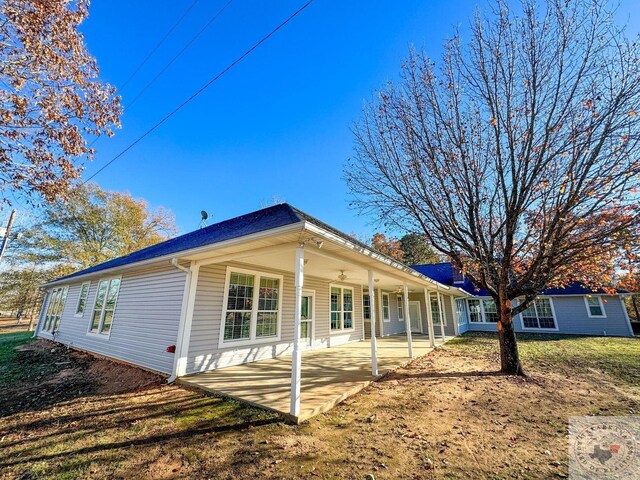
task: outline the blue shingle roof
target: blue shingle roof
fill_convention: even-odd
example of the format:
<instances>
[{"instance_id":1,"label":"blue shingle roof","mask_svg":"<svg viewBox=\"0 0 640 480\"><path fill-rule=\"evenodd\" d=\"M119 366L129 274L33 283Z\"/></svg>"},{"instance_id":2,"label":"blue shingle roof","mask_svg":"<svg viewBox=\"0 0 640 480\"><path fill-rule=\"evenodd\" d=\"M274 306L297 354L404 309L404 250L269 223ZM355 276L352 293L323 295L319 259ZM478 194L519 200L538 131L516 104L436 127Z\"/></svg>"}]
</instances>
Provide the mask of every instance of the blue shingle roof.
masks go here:
<instances>
[{"instance_id":1,"label":"blue shingle roof","mask_svg":"<svg viewBox=\"0 0 640 480\"><path fill-rule=\"evenodd\" d=\"M304 218L300 211L287 204L280 204L217 223L129 254L91 267L57 279L55 281L65 280L83 275L165 256L196 248L221 242L284 226L302 222Z\"/></svg>"},{"instance_id":2,"label":"blue shingle roof","mask_svg":"<svg viewBox=\"0 0 640 480\"><path fill-rule=\"evenodd\" d=\"M488 292L473 285L471 281L465 278L464 282L458 283L454 285L452 264L449 262L442 262L444 263L419 265L411 267L426 276L446 285L455 286L460 288L469 293L479 296L489 296ZM574 282L564 288L550 288L543 291L542 295L586 295L596 293L606 293L602 290L594 291L580 282ZM618 289L619 293L624 293L624 292Z\"/></svg>"}]
</instances>

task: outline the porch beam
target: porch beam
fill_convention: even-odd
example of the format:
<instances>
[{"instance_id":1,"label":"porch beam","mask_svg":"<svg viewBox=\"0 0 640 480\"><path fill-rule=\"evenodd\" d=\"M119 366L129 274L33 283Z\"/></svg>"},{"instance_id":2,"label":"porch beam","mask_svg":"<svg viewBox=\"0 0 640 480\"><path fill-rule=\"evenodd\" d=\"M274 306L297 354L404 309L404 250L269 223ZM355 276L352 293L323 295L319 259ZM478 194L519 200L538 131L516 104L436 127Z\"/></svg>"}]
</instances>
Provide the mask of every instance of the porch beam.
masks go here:
<instances>
[{"instance_id":1,"label":"porch beam","mask_svg":"<svg viewBox=\"0 0 640 480\"><path fill-rule=\"evenodd\" d=\"M409 293L407 284L405 283L403 287L403 302L404 306L403 308L405 320L405 326L408 345L408 350L409 358L413 358L412 338L411 325L410 313L409 306Z\"/></svg>"},{"instance_id":2,"label":"porch beam","mask_svg":"<svg viewBox=\"0 0 640 480\"><path fill-rule=\"evenodd\" d=\"M377 343L375 329L376 319L375 298L374 273L370 269L368 272L368 278L370 301L370 305L371 337L370 341L371 347L371 367L373 376L378 376Z\"/></svg>"},{"instance_id":3,"label":"porch beam","mask_svg":"<svg viewBox=\"0 0 640 480\"><path fill-rule=\"evenodd\" d=\"M445 314L442 301L441 299L441 295L439 291L436 291L436 295L438 304L440 321L440 330L443 343L444 343L445 339L445 329L444 324L445 318Z\"/></svg>"},{"instance_id":4,"label":"porch beam","mask_svg":"<svg viewBox=\"0 0 640 480\"><path fill-rule=\"evenodd\" d=\"M182 307L177 338L172 376L167 380L170 383L177 378L186 374L186 369L190 339L194 313L199 272L199 265L192 261L185 279L185 286L183 296Z\"/></svg>"},{"instance_id":5,"label":"porch beam","mask_svg":"<svg viewBox=\"0 0 640 480\"><path fill-rule=\"evenodd\" d=\"M426 288L424 288L424 294L427 314L428 332L430 344L430 347L433 348L435 347L435 337L433 321L429 290Z\"/></svg>"},{"instance_id":6,"label":"porch beam","mask_svg":"<svg viewBox=\"0 0 640 480\"><path fill-rule=\"evenodd\" d=\"M290 415L294 417L298 418L300 414L301 398L301 356L300 345L301 323L301 313L302 299L304 280L304 244L299 244L295 252L294 276L295 288L294 332L291 375Z\"/></svg>"},{"instance_id":7,"label":"porch beam","mask_svg":"<svg viewBox=\"0 0 640 480\"><path fill-rule=\"evenodd\" d=\"M194 262L199 266L203 266L221 263L224 262L248 258L264 254L278 253L292 250L299 245L297 242L289 242L283 244L261 247L228 254L220 255L216 257L202 259Z\"/></svg>"}]
</instances>

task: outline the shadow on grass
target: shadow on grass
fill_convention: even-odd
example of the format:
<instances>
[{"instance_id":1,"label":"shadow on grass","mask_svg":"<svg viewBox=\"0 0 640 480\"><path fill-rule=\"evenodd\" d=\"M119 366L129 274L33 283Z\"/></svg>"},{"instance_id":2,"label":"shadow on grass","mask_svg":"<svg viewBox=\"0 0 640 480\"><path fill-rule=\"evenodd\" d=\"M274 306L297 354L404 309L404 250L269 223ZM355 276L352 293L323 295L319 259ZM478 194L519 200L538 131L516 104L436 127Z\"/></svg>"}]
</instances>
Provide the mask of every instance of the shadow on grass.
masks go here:
<instances>
[{"instance_id":1,"label":"shadow on grass","mask_svg":"<svg viewBox=\"0 0 640 480\"><path fill-rule=\"evenodd\" d=\"M379 380L380 383L391 380L414 379L445 379L468 378L473 377L477 378L484 377L504 377L509 376L499 371L482 371L460 372L422 372L410 373L402 371L404 372L396 372L392 375L387 376Z\"/></svg>"},{"instance_id":2,"label":"shadow on grass","mask_svg":"<svg viewBox=\"0 0 640 480\"><path fill-rule=\"evenodd\" d=\"M132 447L141 447L179 440L190 440L197 436L230 432L236 432L250 428L283 422L281 417L274 415L273 417L236 423L220 425L211 425L201 426L180 431L148 436L142 438L113 442L85 447L52 454L13 458L7 461L0 461L0 467L8 467L17 465L43 461L49 461L62 458L72 458L79 455L85 455Z\"/></svg>"}]
</instances>

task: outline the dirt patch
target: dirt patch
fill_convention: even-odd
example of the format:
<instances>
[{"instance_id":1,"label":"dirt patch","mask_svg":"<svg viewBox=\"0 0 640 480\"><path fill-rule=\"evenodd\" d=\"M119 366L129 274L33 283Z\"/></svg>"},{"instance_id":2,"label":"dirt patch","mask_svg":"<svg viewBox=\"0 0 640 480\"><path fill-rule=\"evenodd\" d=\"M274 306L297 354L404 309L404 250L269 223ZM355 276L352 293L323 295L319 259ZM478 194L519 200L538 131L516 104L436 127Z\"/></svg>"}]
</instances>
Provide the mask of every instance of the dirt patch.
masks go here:
<instances>
[{"instance_id":1,"label":"dirt patch","mask_svg":"<svg viewBox=\"0 0 640 480\"><path fill-rule=\"evenodd\" d=\"M16 348L16 355L12 362L17 370L24 374L11 384L10 388L3 388L0 392L0 417L7 416L17 412L39 410L59 402L85 395L109 395L139 389L145 386L157 385L163 382L163 377L136 368L93 356L87 353L67 348L63 345L43 340L37 340Z\"/></svg>"}]
</instances>

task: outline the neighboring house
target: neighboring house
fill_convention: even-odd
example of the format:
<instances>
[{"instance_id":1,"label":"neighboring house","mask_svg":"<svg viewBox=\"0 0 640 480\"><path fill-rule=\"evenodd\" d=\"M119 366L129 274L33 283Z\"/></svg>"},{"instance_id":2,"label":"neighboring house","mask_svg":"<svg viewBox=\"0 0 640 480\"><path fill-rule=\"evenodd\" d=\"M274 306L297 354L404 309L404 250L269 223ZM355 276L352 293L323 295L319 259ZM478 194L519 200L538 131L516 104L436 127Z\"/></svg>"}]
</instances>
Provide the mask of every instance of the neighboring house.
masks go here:
<instances>
[{"instance_id":1,"label":"neighboring house","mask_svg":"<svg viewBox=\"0 0 640 480\"><path fill-rule=\"evenodd\" d=\"M439 283L392 259L371 250L368 246L287 204L281 204L215 224L50 282L44 286L47 292L36 331L37 336L130 363L175 377L261 360L292 353L292 387L300 384L294 377L300 369L299 350L325 348L368 339L373 331L379 336L410 332L428 334L432 344L435 336L455 335L459 333L454 307L456 298L469 295L459 289ZM374 360L377 356L375 342L371 342L372 373L377 373ZM295 348L294 327L297 323L301 339L300 349Z\"/></svg>"},{"instance_id":2,"label":"neighboring house","mask_svg":"<svg viewBox=\"0 0 640 480\"><path fill-rule=\"evenodd\" d=\"M532 305L514 319L514 327L517 332L527 332L619 336L632 336L633 332L622 295L610 295L601 290L595 292L580 283L576 282L564 288L554 288L545 290ZM496 323L498 319L498 313L494 302L486 292L476 287L466 278L458 272L448 263L444 263L413 266L415 270L439 282L468 292L472 297L456 299L457 314L460 320L460 331L496 331Z\"/></svg>"}]
</instances>

